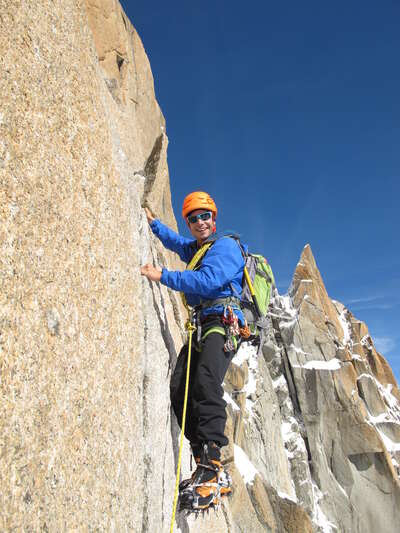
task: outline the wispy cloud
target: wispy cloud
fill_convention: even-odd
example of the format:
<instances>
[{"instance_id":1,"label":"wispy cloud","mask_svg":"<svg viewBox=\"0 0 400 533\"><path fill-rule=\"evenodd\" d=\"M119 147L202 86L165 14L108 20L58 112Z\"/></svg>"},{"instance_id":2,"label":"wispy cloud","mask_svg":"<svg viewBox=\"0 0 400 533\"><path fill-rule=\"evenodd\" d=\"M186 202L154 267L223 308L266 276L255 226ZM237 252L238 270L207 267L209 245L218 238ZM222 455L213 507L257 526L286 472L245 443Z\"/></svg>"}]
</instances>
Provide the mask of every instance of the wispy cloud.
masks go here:
<instances>
[{"instance_id":1,"label":"wispy cloud","mask_svg":"<svg viewBox=\"0 0 400 533\"><path fill-rule=\"evenodd\" d=\"M382 298L381 296L371 296L367 297L351 299L346 301L346 305L361 303L366 303L373 302L379 300L383 299Z\"/></svg>"},{"instance_id":2,"label":"wispy cloud","mask_svg":"<svg viewBox=\"0 0 400 533\"><path fill-rule=\"evenodd\" d=\"M347 307L354 311L361 310L377 309L378 310L387 310L391 309L395 307L400 303L398 299L395 299L391 296L387 297L379 296L369 296L371 297L357 298L344 301L346 306Z\"/></svg>"},{"instance_id":3,"label":"wispy cloud","mask_svg":"<svg viewBox=\"0 0 400 533\"><path fill-rule=\"evenodd\" d=\"M354 311L367 310L388 310L392 309L398 305L399 305L398 302L370 302L372 303L367 303L351 304L350 309ZM347 304L346 307L348 307Z\"/></svg>"},{"instance_id":4,"label":"wispy cloud","mask_svg":"<svg viewBox=\"0 0 400 533\"><path fill-rule=\"evenodd\" d=\"M374 343L378 351L383 354L386 354L392 351L393 351L396 346L396 341L394 338L386 337L375 337L374 339Z\"/></svg>"}]
</instances>

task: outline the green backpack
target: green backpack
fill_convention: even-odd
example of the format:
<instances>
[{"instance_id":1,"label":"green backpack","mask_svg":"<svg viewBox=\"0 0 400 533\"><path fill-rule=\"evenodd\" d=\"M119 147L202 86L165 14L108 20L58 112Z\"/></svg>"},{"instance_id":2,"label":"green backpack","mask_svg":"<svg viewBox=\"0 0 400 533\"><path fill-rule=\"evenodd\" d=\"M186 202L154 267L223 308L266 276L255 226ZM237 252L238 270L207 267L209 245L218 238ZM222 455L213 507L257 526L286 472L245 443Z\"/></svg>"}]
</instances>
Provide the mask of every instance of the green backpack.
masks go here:
<instances>
[{"instance_id":1,"label":"green backpack","mask_svg":"<svg viewBox=\"0 0 400 533\"><path fill-rule=\"evenodd\" d=\"M266 328L267 322L266 318L272 293L275 286L275 281L272 269L265 257L261 255L245 252L238 239L237 240L238 244L242 252L245 262L243 281L242 288L241 307L250 329L253 334L257 333L257 330Z\"/></svg>"},{"instance_id":2,"label":"green backpack","mask_svg":"<svg viewBox=\"0 0 400 533\"><path fill-rule=\"evenodd\" d=\"M249 276L244 275L243 294L242 292L241 306L250 329L254 330L258 327L265 327L265 318L267 315L271 297L275 284L274 276L271 267L263 255L255 254L248 254L245 258L246 263L245 267ZM249 277L251 285L247 282Z\"/></svg>"}]
</instances>

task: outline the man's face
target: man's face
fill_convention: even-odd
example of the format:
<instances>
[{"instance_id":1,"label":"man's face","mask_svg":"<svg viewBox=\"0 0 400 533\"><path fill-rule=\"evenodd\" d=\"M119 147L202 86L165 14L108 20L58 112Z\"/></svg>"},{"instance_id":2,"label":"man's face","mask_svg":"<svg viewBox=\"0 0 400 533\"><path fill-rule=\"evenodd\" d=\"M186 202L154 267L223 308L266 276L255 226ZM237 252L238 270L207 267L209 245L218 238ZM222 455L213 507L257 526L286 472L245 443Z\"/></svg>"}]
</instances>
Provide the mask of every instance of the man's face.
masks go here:
<instances>
[{"instance_id":1,"label":"man's face","mask_svg":"<svg viewBox=\"0 0 400 533\"><path fill-rule=\"evenodd\" d=\"M201 243L207 240L213 232L213 230L215 223L213 218L213 214L209 211L203 209L199 209L190 213L190 214L187 218L187 223L192 235L197 241ZM210 212L209 218L205 219L207 216L206 214L203 219L196 215L202 215ZM194 222L194 218L196 219Z\"/></svg>"}]
</instances>

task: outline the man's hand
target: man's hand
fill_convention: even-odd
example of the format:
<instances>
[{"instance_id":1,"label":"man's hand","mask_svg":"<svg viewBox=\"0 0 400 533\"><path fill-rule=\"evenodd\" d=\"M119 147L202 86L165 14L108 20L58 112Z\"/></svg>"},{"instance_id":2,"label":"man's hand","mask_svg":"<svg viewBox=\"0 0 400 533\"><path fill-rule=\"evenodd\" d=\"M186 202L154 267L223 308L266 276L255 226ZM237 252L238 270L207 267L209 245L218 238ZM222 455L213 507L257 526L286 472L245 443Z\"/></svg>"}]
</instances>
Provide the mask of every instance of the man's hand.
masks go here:
<instances>
[{"instance_id":1,"label":"man's hand","mask_svg":"<svg viewBox=\"0 0 400 533\"><path fill-rule=\"evenodd\" d=\"M155 218L152 214L149 208L148 207L144 207L144 208L149 225L150 224L155 220Z\"/></svg>"},{"instance_id":2,"label":"man's hand","mask_svg":"<svg viewBox=\"0 0 400 533\"><path fill-rule=\"evenodd\" d=\"M147 264L141 267L141 275L142 275L148 278L149 280L154 281L160 281L162 273L163 272L159 270L154 267L154 266L150 264Z\"/></svg>"}]
</instances>

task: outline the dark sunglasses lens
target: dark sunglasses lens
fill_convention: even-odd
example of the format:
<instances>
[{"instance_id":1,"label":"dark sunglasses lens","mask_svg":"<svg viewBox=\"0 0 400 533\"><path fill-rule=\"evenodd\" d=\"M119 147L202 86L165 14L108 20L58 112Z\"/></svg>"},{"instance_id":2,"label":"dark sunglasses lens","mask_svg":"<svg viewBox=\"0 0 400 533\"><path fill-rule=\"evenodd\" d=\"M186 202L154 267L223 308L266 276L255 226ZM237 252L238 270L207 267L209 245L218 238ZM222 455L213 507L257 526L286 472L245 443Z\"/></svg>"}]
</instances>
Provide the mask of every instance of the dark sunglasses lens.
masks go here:
<instances>
[{"instance_id":1,"label":"dark sunglasses lens","mask_svg":"<svg viewBox=\"0 0 400 533\"><path fill-rule=\"evenodd\" d=\"M211 212L207 212L203 213L200 213L202 214L188 216L188 219L189 223L193 224L197 222L198 219L200 219L204 221L210 219L211 215Z\"/></svg>"}]
</instances>

